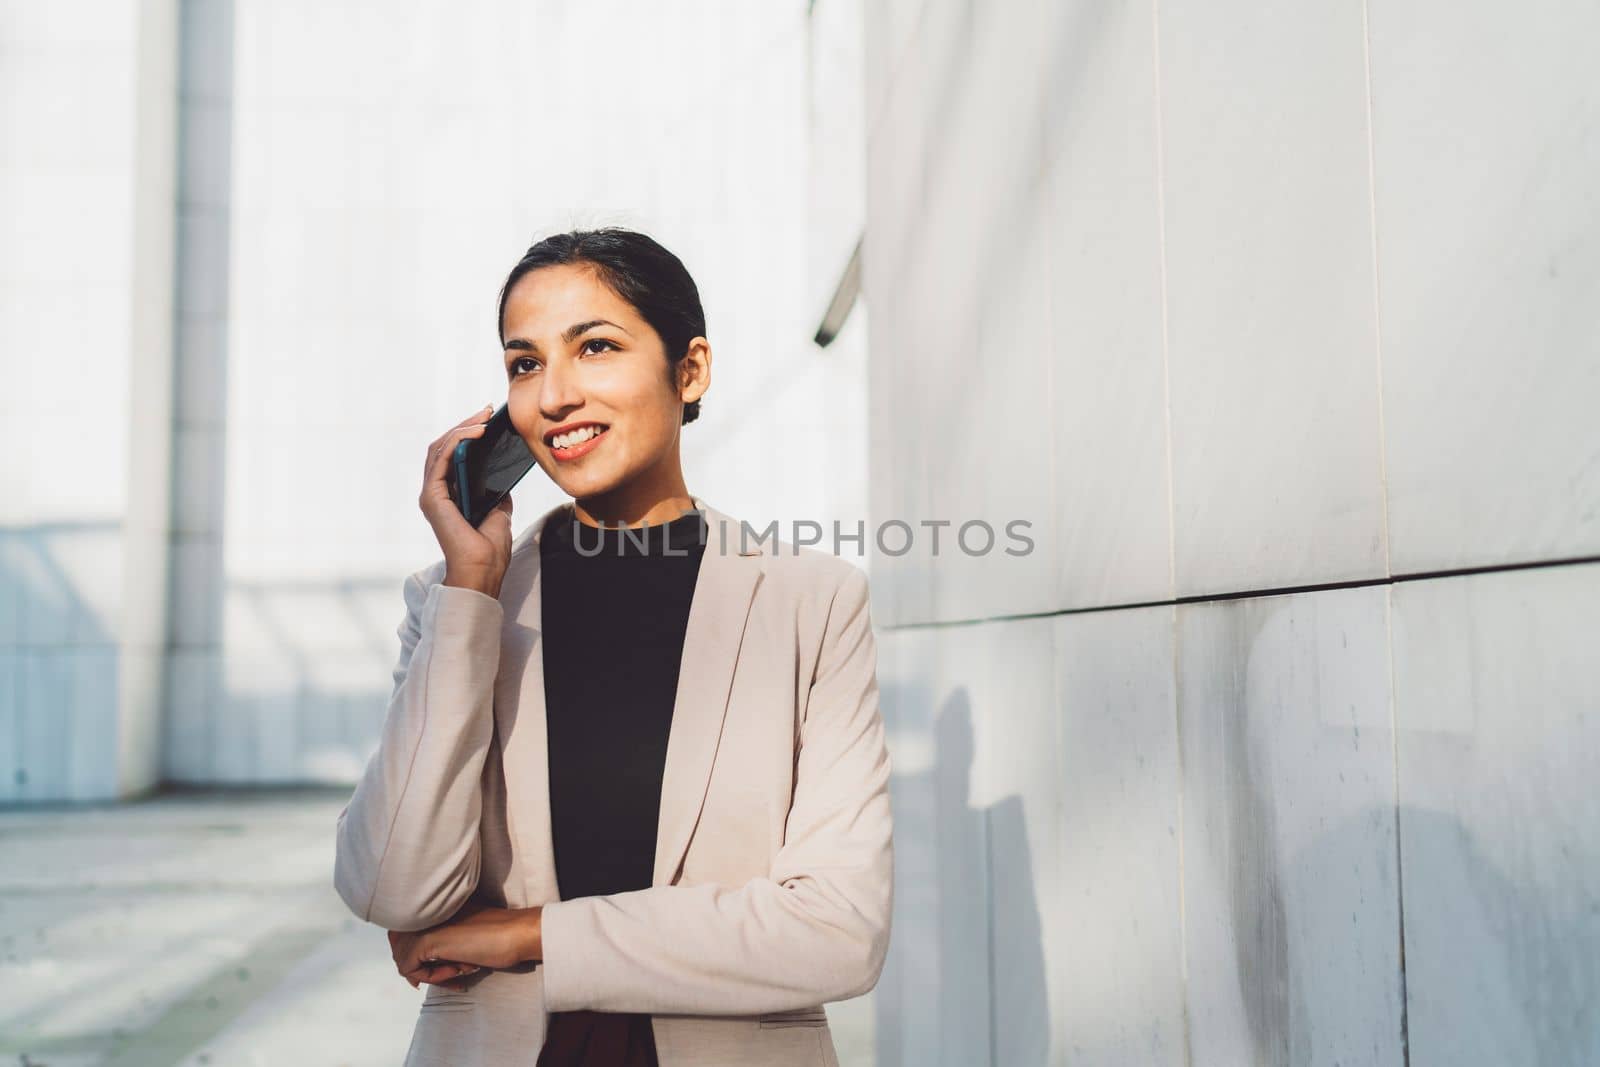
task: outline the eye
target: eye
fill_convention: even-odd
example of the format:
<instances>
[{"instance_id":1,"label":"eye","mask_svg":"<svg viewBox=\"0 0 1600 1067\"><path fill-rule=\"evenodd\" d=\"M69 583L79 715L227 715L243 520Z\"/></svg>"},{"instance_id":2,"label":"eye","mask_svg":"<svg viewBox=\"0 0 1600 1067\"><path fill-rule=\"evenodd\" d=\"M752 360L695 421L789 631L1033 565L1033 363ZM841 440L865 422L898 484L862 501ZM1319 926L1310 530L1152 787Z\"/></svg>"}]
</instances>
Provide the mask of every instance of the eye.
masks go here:
<instances>
[{"instance_id":1,"label":"eye","mask_svg":"<svg viewBox=\"0 0 1600 1067\"><path fill-rule=\"evenodd\" d=\"M617 346L608 340L599 337L586 340L581 350L582 351L588 352L588 346L592 344L598 344L603 345L612 350L616 350Z\"/></svg>"},{"instance_id":2,"label":"eye","mask_svg":"<svg viewBox=\"0 0 1600 1067\"><path fill-rule=\"evenodd\" d=\"M517 378L521 373L535 369L539 366L537 360L526 356L520 357L513 361L508 368L510 378ZM524 364L528 364L532 366L524 367Z\"/></svg>"}]
</instances>

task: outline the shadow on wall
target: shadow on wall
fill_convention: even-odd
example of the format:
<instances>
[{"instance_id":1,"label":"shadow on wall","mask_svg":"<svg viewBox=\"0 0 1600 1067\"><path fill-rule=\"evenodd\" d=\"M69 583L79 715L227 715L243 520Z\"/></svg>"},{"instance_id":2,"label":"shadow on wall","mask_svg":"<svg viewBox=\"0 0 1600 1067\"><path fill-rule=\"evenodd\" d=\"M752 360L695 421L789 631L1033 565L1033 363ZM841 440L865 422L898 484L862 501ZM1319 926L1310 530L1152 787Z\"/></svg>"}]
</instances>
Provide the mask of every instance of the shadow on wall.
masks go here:
<instances>
[{"instance_id":1,"label":"shadow on wall","mask_svg":"<svg viewBox=\"0 0 1600 1067\"><path fill-rule=\"evenodd\" d=\"M1402 1062L1492 1067L1510 1064L1600 1064L1600 938L1600 900L1575 866L1542 870L1531 842L1527 856L1490 855L1491 844L1451 812L1402 804L1398 810L1404 863L1402 975L1394 983L1406 1002L1399 1044L1407 1053L1381 1061L1384 1067L1399 1067ZM1326 1006L1306 1002L1304 985L1319 962L1270 951L1246 953L1246 938L1261 935L1260 923L1240 917L1234 932L1242 984L1278 984L1276 994L1259 992L1245 1003L1252 1049L1236 1049L1241 1064L1308 1063L1323 1059L1329 1035L1318 1036L1309 1024ZM1288 859L1282 877L1301 900L1315 887L1338 882L1352 858L1371 848L1372 824L1394 820L1393 809L1373 808L1343 817ZM1361 897L1342 901L1344 914L1289 915L1290 921L1352 924L1379 903ZM1388 1045L1395 1034L1345 1035L1346 1044ZM1281 901L1271 921L1285 921Z\"/></svg>"},{"instance_id":2,"label":"shadow on wall","mask_svg":"<svg viewBox=\"0 0 1600 1067\"><path fill-rule=\"evenodd\" d=\"M1579 820L1517 818L1543 803L1537 766L1509 770L1506 781L1535 799L1507 794L1508 824L1487 826L1438 808L1380 803L1329 804L1367 790L1346 783L1354 765L1301 768L1280 762L1312 745L1352 747L1355 734L1347 724L1297 713L1286 728L1234 698L1224 698L1201 727L1211 754L1190 767L1187 949L1192 985L1185 991L1178 955L1131 958L1163 944L1151 929L1179 930L1173 892L1122 897L1082 893L1082 870L1065 896L1029 853L1025 806L1016 795L975 807L969 788L975 762L974 713L964 687L937 701L933 684L910 677L883 686L883 702L899 772L890 784L896 827L895 913L890 952L873 999L876 1067L942 1064L1003 1067L1069 1061L1174 1067L1191 1061L1180 1032L1157 1029L1167 1004L1186 1004L1193 1033L1192 1061L1264 1065L1342 1060L1398 1067L1405 1061L1476 1065L1600 1063L1600 901ZM1142 865L1137 847L1122 856L1095 845L1139 830L1140 813L1112 804L1084 816L1118 823L1060 841L1064 853L1107 864L1105 885L1135 886L1142 877L1179 879L1179 869ZM1067 991L1050 989L1044 930L1067 990L1093 991L1089 1003L1058 1004ZM1387 794L1391 754L1380 727L1367 743ZM1094 795L1137 799L1117 784L1123 767L1108 766L1104 783L1079 783ZM1413 729L1398 739L1414 749L1466 742ZM1404 868L1403 956L1396 829ZM1043 909L1089 909L1068 915Z\"/></svg>"},{"instance_id":3,"label":"shadow on wall","mask_svg":"<svg viewBox=\"0 0 1600 1067\"><path fill-rule=\"evenodd\" d=\"M168 776L188 784L288 783L352 784L377 744L384 720L400 643L395 631L405 616L401 578L237 581L217 576L214 610L226 619L226 642L205 646L174 646L168 737Z\"/></svg>"},{"instance_id":4,"label":"shadow on wall","mask_svg":"<svg viewBox=\"0 0 1600 1067\"><path fill-rule=\"evenodd\" d=\"M1210 1039L1197 1041L1194 1059L1264 1066L1323 1062L1332 1046L1367 1049L1377 1067L1401 1067L1404 1062L1496 1067L1508 1064L1600 1064L1600 1007L1592 993L1600 984L1600 914L1573 870L1514 873L1491 856L1483 839L1451 812L1401 805L1398 811L1404 854L1403 928L1390 931L1405 946L1397 974L1349 973L1351 998L1372 983L1393 989L1393 1013L1374 1018L1318 998L1330 996L1329 961L1304 956L1307 940L1334 937L1393 908L1399 884L1387 880L1368 891L1310 903L1317 893L1349 880L1348 868L1371 853L1375 826L1395 821L1394 808L1372 807L1343 816L1278 863L1269 844L1236 857L1238 883L1230 894L1230 945L1241 1015L1193 1021ZM1199 974L1223 971L1196 955L1205 932L1190 930L1191 966ZM1228 832L1235 837L1255 835L1254 811L1233 811L1244 820ZM1321 1030L1360 1019L1374 1028L1365 1032ZM1197 990L1189 994L1190 1009L1216 1000Z\"/></svg>"},{"instance_id":5,"label":"shadow on wall","mask_svg":"<svg viewBox=\"0 0 1600 1067\"><path fill-rule=\"evenodd\" d=\"M1497 1067L1509 1063L1600 1064L1600 890L1593 882L1593 860L1581 871L1581 842L1558 850L1568 862L1543 870L1533 849L1518 859L1528 866L1517 875L1496 865L1479 838L1451 813L1403 805L1400 814L1405 862L1406 967L1409 1010L1409 1044L1414 1060L1472 1067Z\"/></svg>"},{"instance_id":6,"label":"shadow on wall","mask_svg":"<svg viewBox=\"0 0 1600 1067\"><path fill-rule=\"evenodd\" d=\"M399 646L395 631L404 614L402 580L390 578L297 582L227 582L218 558L204 557L214 567L175 576L173 612L185 621L170 638L153 632L130 653L114 628L124 597L122 526L115 522L63 522L0 528L0 803L33 803L89 796L115 778L119 684L131 654L154 670L164 656L167 681L161 736L163 781L182 784L352 783L378 741Z\"/></svg>"},{"instance_id":7,"label":"shadow on wall","mask_svg":"<svg viewBox=\"0 0 1600 1067\"><path fill-rule=\"evenodd\" d=\"M896 826L896 897L891 949L874 1000L877 1067L919 1064L1045 1063L1050 1045L1049 995L1032 860L1027 847L1026 820L1021 797L1010 796L984 808L970 805L970 782L975 753L972 711L967 691L960 687L947 698L933 726L932 764L924 771L895 777L890 785ZM886 706L913 714L925 693L914 687L886 685ZM1004 926L1006 942L1004 973L996 974L993 930ZM1003 1000L1004 1030L994 1026L997 998ZM1009 843L1002 853L991 847L996 840Z\"/></svg>"},{"instance_id":8,"label":"shadow on wall","mask_svg":"<svg viewBox=\"0 0 1600 1067\"><path fill-rule=\"evenodd\" d=\"M118 664L116 638L107 625L121 599L121 525L115 522L59 522L0 528L0 802L55 799L72 792L74 782L93 781L102 761L115 756L106 750L107 710L117 701Z\"/></svg>"}]
</instances>

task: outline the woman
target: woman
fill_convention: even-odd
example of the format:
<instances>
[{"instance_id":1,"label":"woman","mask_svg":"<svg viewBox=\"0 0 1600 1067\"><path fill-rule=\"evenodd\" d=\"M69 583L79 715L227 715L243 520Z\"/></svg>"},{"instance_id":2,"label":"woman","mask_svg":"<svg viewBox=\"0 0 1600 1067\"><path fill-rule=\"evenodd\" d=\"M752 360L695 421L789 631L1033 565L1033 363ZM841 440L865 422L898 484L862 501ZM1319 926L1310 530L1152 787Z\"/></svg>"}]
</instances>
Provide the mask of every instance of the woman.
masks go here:
<instances>
[{"instance_id":1,"label":"woman","mask_svg":"<svg viewBox=\"0 0 1600 1067\"><path fill-rule=\"evenodd\" d=\"M687 492L680 464L680 428L697 418L712 358L696 286L678 259L644 234L611 229L555 235L528 249L499 296L510 417L545 472L570 498L512 540L509 497L475 530L453 505L444 480L455 443L482 433L489 409L473 414L430 445L420 503L445 557L406 580L400 659L381 741L339 822L335 886L356 915L387 928L398 972L426 990L407 1065L836 1065L823 1004L865 993L877 982L887 948L893 887L889 777L865 577L839 557L752 535L751 528Z\"/></svg>"}]
</instances>

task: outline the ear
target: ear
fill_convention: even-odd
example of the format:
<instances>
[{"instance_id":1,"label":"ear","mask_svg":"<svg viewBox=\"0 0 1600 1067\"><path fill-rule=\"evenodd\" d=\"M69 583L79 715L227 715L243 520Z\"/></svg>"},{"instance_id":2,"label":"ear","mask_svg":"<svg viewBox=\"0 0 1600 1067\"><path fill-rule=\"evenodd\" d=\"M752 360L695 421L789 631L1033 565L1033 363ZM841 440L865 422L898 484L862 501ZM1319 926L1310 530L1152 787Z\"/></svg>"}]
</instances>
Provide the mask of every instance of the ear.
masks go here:
<instances>
[{"instance_id":1,"label":"ear","mask_svg":"<svg viewBox=\"0 0 1600 1067\"><path fill-rule=\"evenodd\" d=\"M690 341L685 357L677 364L678 385L681 400L686 404L701 398L710 387L712 354L708 340L703 337L696 337Z\"/></svg>"}]
</instances>

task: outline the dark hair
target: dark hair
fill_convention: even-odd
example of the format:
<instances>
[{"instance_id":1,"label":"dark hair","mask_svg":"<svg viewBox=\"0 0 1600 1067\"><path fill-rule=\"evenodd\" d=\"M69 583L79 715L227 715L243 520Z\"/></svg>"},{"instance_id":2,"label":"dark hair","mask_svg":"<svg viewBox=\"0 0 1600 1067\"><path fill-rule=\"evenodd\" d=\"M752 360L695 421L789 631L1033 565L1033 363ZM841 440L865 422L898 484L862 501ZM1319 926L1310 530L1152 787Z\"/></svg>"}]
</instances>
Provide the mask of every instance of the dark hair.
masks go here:
<instances>
[{"instance_id":1,"label":"dark hair","mask_svg":"<svg viewBox=\"0 0 1600 1067\"><path fill-rule=\"evenodd\" d=\"M497 325L502 347L507 296L518 280L529 272L546 266L586 264L593 267L601 281L621 299L627 301L663 340L670 378L675 381L675 369L687 354L689 342L697 336L705 336L705 316L695 283L679 258L645 234L616 226L597 229L574 230L545 237L529 248L510 273L500 293ZM685 405L681 423L688 424L699 416L701 403L698 399Z\"/></svg>"}]
</instances>

